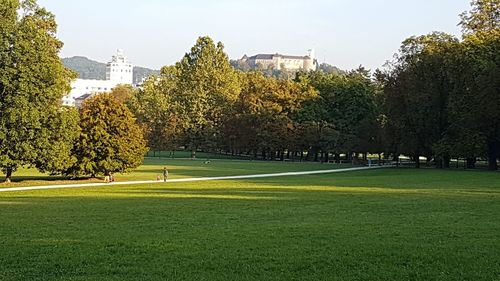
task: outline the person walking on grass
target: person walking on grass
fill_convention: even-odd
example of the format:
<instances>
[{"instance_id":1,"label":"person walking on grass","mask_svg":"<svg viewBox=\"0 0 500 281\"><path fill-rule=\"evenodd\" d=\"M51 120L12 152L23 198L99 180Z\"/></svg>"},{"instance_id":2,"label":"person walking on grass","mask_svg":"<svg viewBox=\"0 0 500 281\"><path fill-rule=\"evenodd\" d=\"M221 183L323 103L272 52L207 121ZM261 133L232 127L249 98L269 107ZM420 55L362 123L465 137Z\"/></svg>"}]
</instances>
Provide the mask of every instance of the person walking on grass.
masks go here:
<instances>
[{"instance_id":1,"label":"person walking on grass","mask_svg":"<svg viewBox=\"0 0 500 281\"><path fill-rule=\"evenodd\" d=\"M168 178L168 171L166 167L164 167L163 172L164 183L165 182L166 182Z\"/></svg>"}]
</instances>

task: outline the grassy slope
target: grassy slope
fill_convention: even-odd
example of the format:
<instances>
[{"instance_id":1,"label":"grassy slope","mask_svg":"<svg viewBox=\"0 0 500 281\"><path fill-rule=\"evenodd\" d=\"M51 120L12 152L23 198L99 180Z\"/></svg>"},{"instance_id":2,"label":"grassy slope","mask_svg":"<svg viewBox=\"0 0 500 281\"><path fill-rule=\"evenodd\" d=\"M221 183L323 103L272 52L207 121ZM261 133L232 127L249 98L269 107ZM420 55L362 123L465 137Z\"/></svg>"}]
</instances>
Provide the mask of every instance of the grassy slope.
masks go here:
<instances>
[{"instance_id":1,"label":"grassy slope","mask_svg":"<svg viewBox=\"0 0 500 281\"><path fill-rule=\"evenodd\" d=\"M500 280L500 177L499 173L423 170L401 170L389 169L337 174L237 181L129 186L0 194L0 280Z\"/></svg>"}]
</instances>

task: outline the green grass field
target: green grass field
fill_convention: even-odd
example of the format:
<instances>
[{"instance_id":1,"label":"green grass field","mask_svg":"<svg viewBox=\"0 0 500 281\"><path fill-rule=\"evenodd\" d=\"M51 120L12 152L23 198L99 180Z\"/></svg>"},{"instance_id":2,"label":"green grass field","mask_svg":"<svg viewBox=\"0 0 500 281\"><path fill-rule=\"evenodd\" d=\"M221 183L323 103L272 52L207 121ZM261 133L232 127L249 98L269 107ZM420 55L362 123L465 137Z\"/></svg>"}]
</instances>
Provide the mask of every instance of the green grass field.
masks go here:
<instances>
[{"instance_id":1,"label":"green grass field","mask_svg":"<svg viewBox=\"0 0 500 281\"><path fill-rule=\"evenodd\" d=\"M500 280L500 173L401 169L379 170L308 176L194 183L170 183L0 193L0 280L305 280ZM297 170L316 169L313 164L294 164L279 168L271 163L222 162L208 167L196 162L180 162L179 166L169 163L179 177L186 176L250 173L283 169Z\"/></svg>"},{"instance_id":2,"label":"green grass field","mask_svg":"<svg viewBox=\"0 0 500 281\"><path fill-rule=\"evenodd\" d=\"M164 166L168 168L170 178L207 177L220 176L226 176L241 175L295 171L305 171L353 167L349 164L330 164L268 161L251 161L219 159L211 160L209 164L205 164L205 160L201 160L157 158L146 158L143 165L142 165L130 173L124 174L115 174L116 181L155 180L158 175L162 175ZM59 176L51 176L40 173L34 169L21 168L13 174L13 182L8 184L2 183L4 178L0 176L0 188L5 187L11 187L41 185L102 182L103 178L93 179L86 178L78 180L69 180Z\"/></svg>"}]
</instances>

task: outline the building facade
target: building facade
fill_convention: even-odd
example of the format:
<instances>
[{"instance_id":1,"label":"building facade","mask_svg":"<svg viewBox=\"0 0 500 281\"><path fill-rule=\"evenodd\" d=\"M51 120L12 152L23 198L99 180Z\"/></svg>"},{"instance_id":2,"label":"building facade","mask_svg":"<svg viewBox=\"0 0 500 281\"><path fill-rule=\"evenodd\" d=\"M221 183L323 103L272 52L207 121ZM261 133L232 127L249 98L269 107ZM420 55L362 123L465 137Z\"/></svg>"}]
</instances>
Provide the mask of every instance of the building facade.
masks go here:
<instances>
[{"instance_id":1,"label":"building facade","mask_svg":"<svg viewBox=\"0 0 500 281\"><path fill-rule=\"evenodd\" d=\"M69 94L62 99L63 105L70 106L79 106L83 101L80 97L88 98L97 93L106 92L111 92L113 88L120 84L124 84L133 85L133 65L128 60L120 48L112 58L111 61L107 63L106 70L106 80L82 79L77 79L71 83L71 90Z\"/></svg>"},{"instance_id":2,"label":"building facade","mask_svg":"<svg viewBox=\"0 0 500 281\"><path fill-rule=\"evenodd\" d=\"M249 57L245 56L240 60L245 62L253 69L271 69L287 71L294 71L303 70L308 71L317 69L316 68L314 50L309 50L307 56L296 56L277 54L260 54Z\"/></svg>"},{"instance_id":3,"label":"building facade","mask_svg":"<svg viewBox=\"0 0 500 281\"><path fill-rule=\"evenodd\" d=\"M133 84L133 65L128 61L123 52L124 50L118 49L116 54L113 56L111 61L107 63L106 70L106 80L113 81L119 84Z\"/></svg>"}]
</instances>

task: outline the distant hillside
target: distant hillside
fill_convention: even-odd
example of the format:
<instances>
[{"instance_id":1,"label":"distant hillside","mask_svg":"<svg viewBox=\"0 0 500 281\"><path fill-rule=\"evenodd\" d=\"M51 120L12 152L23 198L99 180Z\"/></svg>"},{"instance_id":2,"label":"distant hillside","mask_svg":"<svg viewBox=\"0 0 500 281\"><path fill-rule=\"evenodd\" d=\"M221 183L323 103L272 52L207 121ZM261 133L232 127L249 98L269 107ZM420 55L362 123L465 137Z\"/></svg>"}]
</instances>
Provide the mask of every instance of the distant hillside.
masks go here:
<instances>
[{"instance_id":1,"label":"distant hillside","mask_svg":"<svg viewBox=\"0 0 500 281\"><path fill-rule=\"evenodd\" d=\"M104 80L106 77L106 64L91 60L85 57L79 56L73 56L75 57L65 58L62 59L63 63L66 67L71 69L79 74L79 78L84 79L93 79Z\"/></svg>"},{"instance_id":2,"label":"distant hillside","mask_svg":"<svg viewBox=\"0 0 500 281\"><path fill-rule=\"evenodd\" d=\"M68 58L63 58L62 61L65 66L71 69L79 74L79 78L84 79L93 79L104 80L106 77L106 64L95 61L82 56L76 56ZM159 71L137 66L133 70L133 79L134 83L138 83L152 74L158 74Z\"/></svg>"},{"instance_id":3,"label":"distant hillside","mask_svg":"<svg viewBox=\"0 0 500 281\"><path fill-rule=\"evenodd\" d=\"M137 66L135 66L133 70L133 75L134 83L136 84L142 82L143 79L148 77L154 74L158 75L160 72L157 70L153 70L148 68Z\"/></svg>"}]
</instances>

